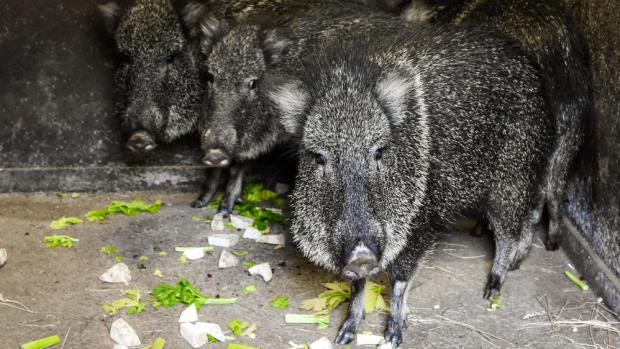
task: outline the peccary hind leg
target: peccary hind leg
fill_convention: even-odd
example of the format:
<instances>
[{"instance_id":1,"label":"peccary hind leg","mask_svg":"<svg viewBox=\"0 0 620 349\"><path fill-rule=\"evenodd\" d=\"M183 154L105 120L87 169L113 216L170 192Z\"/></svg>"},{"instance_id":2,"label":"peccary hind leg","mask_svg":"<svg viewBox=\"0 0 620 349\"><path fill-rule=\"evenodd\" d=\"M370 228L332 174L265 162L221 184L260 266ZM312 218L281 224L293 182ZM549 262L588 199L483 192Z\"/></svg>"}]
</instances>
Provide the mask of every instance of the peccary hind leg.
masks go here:
<instances>
[{"instance_id":1,"label":"peccary hind leg","mask_svg":"<svg viewBox=\"0 0 620 349\"><path fill-rule=\"evenodd\" d=\"M225 217L229 216L233 209L235 203L241 194L243 185L243 180L246 168L242 165L235 165L230 167L229 168L229 177L224 197L221 203L219 210Z\"/></svg>"},{"instance_id":2,"label":"peccary hind leg","mask_svg":"<svg viewBox=\"0 0 620 349\"><path fill-rule=\"evenodd\" d=\"M395 349L402 343L402 329L405 324L405 315L407 293L409 282L408 280L391 279L391 280L392 293L390 315L388 319L384 336L385 344L380 347L383 348L390 347Z\"/></svg>"},{"instance_id":3,"label":"peccary hind leg","mask_svg":"<svg viewBox=\"0 0 620 349\"><path fill-rule=\"evenodd\" d=\"M203 187L203 191L197 199L193 202L192 202L191 206L195 208L200 208L206 206L211 200L216 193L218 189L220 182L222 169L218 168L214 168L206 170L206 180Z\"/></svg>"},{"instance_id":4,"label":"peccary hind leg","mask_svg":"<svg viewBox=\"0 0 620 349\"><path fill-rule=\"evenodd\" d=\"M347 344L354 340L356 335L356 330L363 316L364 308L364 292L366 284L366 279L352 280L351 287L351 300L349 305L347 317L341 326L335 341L341 345Z\"/></svg>"}]
</instances>

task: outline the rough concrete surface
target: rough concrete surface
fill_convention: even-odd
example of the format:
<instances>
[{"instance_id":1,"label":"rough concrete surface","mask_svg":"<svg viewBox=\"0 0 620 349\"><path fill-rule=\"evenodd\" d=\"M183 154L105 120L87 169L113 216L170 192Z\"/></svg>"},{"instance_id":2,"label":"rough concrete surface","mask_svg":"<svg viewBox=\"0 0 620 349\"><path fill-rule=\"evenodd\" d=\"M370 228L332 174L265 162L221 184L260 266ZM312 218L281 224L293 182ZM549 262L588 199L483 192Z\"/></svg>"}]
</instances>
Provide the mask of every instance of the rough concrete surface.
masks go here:
<instances>
[{"instance_id":1,"label":"rough concrete surface","mask_svg":"<svg viewBox=\"0 0 620 349\"><path fill-rule=\"evenodd\" d=\"M29 340L57 334L65 341L64 348L111 348L113 344L109 337L109 327L115 319L124 318L137 332L143 343L151 343L158 335L166 339L168 348L190 348L179 335L178 317L185 306L154 309L148 304L145 312L129 316L122 313L112 316L103 313L102 304L122 298L121 290L126 286L100 282L97 277L115 263L112 256L99 252L102 245L117 245L134 278L129 286L140 288L143 296L160 282L174 283L186 277L207 296L238 297L236 305L203 306L199 314L200 321L215 322L224 327L234 317L257 324L256 340L245 337L230 341L260 348L287 348L290 340L299 343L311 342L323 336L333 339L346 310L344 304L332 311L330 327L323 331L311 325L285 325L285 313L305 313L297 307L305 299L316 297L323 289L320 283L336 279L298 255L292 246L279 250L244 239L233 249L250 251L245 260L271 263L275 277L268 284L256 276L249 276L242 266L218 271L217 262L221 248L199 260L183 265L178 262L174 246L207 245L208 224L191 219L193 215L212 214L212 210L193 209L187 204L194 198L190 194L151 193L138 195L148 200L161 199L167 204L158 214L144 214L133 217L114 215L105 221L75 226L61 232L80 239L72 249L48 249L41 242L41 237L51 233L47 226L52 219L72 215L82 216L88 210L104 207L112 199L128 200L137 194L82 194L78 199L60 198L53 194L0 194L0 247L8 250L8 262L0 271L0 292L5 300L19 301L33 312L16 309L0 302L0 348L13 348ZM517 271L510 272L503 288L503 306L496 312L487 311L488 302L482 299L482 289L491 264L492 244L488 236L477 238L463 232L455 232L445 236L425 265L416 275L409 293L410 314L402 348L503 348L518 347L541 348L591 347L612 348L620 346L619 324L606 324L613 330L602 330L599 323L582 322L594 319L601 321L613 318L590 292L582 292L562 275L569 263L563 252L546 252L537 238L530 256ZM360 329L382 333L385 314L374 313L367 316ZM272 297L285 294L290 297L290 309L276 309L269 306ZM240 291L248 284L256 284L257 292L245 297ZM163 272L164 279L152 275L157 267ZM204 345L211 348L226 348L224 343ZM149 261L139 261L137 256L148 255ZM157 256L159 250L168 252L167 256Z\"/></svg>"}]
</instances>

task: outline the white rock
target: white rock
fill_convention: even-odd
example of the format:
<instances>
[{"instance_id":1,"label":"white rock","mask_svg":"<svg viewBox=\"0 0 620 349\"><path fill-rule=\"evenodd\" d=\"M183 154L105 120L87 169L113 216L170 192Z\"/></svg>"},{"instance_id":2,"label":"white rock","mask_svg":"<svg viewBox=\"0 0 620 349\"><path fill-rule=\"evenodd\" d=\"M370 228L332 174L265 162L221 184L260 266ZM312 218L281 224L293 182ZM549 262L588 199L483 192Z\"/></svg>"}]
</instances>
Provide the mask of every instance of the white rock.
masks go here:
<instances>
[{"instance_id":1,"label":"white rock","mask_svg":"<svg viewBox=\"0 0 620 349\"><path fill-rule=\"evenodd\" d=\"M193 348L199 348L207 343L208 339L207 335L198 328L192 323L180 323L180 333L184 340L188 342Z\"/></svg>"},{"instance_id":2,"label":"white rock","mask_svg":"<svg viewBox=\"0 0 620 349\"><path fill-rule=\"evenodd\" d=\"M323 337L310 344L309 349L333 349L333 346L331 341L326 337Z\"/></svg>"},{"instance_id":3,"label":"white rock","mask_svg":"<svg viewBox=\"0 0 620 349\"><path fill-rule=\"evenodd\" d=\"M259 275L267 282L271 280L273 275L272 276L272 272L271 267L269 263L263 263L254 266L248 269L248 272L252 275Z\"/></svg>"},{"instance_id":4,"label":"white rock","mask_svg":"<svg viewBox=\"0 0 620 349\"><path fill-rule=\"evenodd\" d=\"M262 236L262 233L258 230L252 227L249 227L244 231L243 238L255 240Z\"/></svg>"},{"instance_id":5,"label":"white rock","mask_svg":"<svg viewBox=\"0 0 620 349\"><path fill-rule=\"evenodd\" d=\"M187 259L191 260L195 260L203 258L205 255L204 249L202 248L188 248L184 250L183 254Z\"/></svg>"},{"instance_id":6,"label":"white rock","mask_svg":"<svg viewBox=\"0 0 620 349\"><path fill-rule=\"evenodd\" d=\"M384 338L383 337L378 335L369 334L358 333L356 336L357 345L377 345L382 344ZM386 348L391 348L391 345L388 347Z\"/></svg>"},{"instance_id":7,"label":"white rock","mask_svg":"<svg viewBox=\"0 0 620 349\"><path fill-rule=\"evenodd\" d=\"M257 238L255 242L261 243L277 245L284 245L285 243L285 238L284 234L271 234L267 235L263 235Z\"/></svg>"},{"instance_id":8,"label":"white rock","mask_svg":"<svg viewBox=\"0 0 620 349\"><path fill-rule=\"evenodd\" d=\"M114 349L128 349L128 347L124 345L116 344L115 344L113 348Z\"/></svg>"},{"instance_id":9,"label":"white rock","mask_svg":"<svg viewBox=\"0 0 620 349\"><path fill-rule=\"evenodd\" d=\"M239 262L238 258L231 253L224 249L221 253L218 264L218 268L228 268L236 266L240 263Z\"/></svg>"},{"instance_id":10,"label":"white rock","mask_svg":"<svg viewBox=\"0 0 620 349\"><path fill-rule=\"evenodd\" d=\"M225 336L220 326L214 323L196 322L195 327L200 331L206 335L204 336L209 335L221 342L225 342Z\"/></svg>"},{"instance_id":11,"label":"white rock","mask_svg":"<svg viewBox=\"0 0 620 349\"><path fill-rule=\"evenodd\" d=\"M279 194L280 195L289 192L290 188L291 187L287 184L283 183L276 183L275 188L275 192Z\"/></svg>"},{"instance_id":12,"label":"white rock","mask_svg":"<svg viewBox=\"0 0 620 349\"><path fill-rule=\"evenodd\" d=\"M0 248L0 267L1 267L6 263L7 259L7 253L6 249L2 248L1 250Z\"/></svg>"},{"instance_id":13,"label":"white rock","mask_svg":"<svg viewBox=\"0 0 620 349\"><path fill-rule=\"evenodd\" d=\"M225 227L223 218L223 214L219 213L218 213L216 214L215 214L211 222L211 229L214 231L221 231L225 230Z\"/></svg>"},{"instance_id":14,"label":"white rock","mask_svg":"<svg viewBox=\"0 0 620 349\"><path fill-rule=\"evenodd\" d=\"M236 229L246 229L250 227L254 222L255 221L251 218L237 215L230 215L230 220L233 225Z\"/></svg>"},{"instance_id":15,"label":"white rock","mask_svg":"<svg viewBox=\"0 0 620 349\"><path fill-rule=\"evenodd\" d=\"M179 322L181 323L194 322L198 321L198 317L197 310L195 304L192 303L189 307L188 307L182 312L178 321Z\"/></svg>"},{"instance_id":16,"label":"white rock","mask_svg":"<svg viewBox=\"0 0 620 349\"><path fill-rule=\"evenodd\" d=\"M127 285L131 279L131 274L129 268L123 263L118 263L112 267L102 274L99 278L102 281L110 283L123 283Z\"/></svg>"},{"instance_id":17,"label":"white rock","mask_svg":"<svg viewBox=\"0 0 620 349\"><path fill-rule=\"evenodd\" d=\"M138 336L134 330L124 319L118 319L112 323L110 331L110 336L112 340L118 344L126 346L137 346L142 344Z\"/></svg>"},{"instance_id":18,"label":"white rock","mask_svg":"<svg viewBox=\"0 0 620 349\"><path fill-rule=\"evenodd\" d=\"M238 243L239 239L239 236L235 234L214 234L208 237L208 241L209 245L223 247L227 248L233 246Z\"/></svg>"}]
</instances>

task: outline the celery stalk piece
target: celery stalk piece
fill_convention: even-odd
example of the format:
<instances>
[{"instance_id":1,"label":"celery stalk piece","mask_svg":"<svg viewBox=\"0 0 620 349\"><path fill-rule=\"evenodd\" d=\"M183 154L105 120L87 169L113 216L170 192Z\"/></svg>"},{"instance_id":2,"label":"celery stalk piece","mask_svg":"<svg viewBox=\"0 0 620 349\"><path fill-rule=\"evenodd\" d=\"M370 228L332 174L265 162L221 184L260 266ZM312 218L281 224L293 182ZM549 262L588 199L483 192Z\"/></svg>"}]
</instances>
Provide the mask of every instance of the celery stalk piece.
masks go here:
<instances>
[{"instance_id":1,"label":"celery stalk piece","mask_svg":"<svg viewBox=\"0 0 620 349\"><path fill-rule=\"evenodd\" d=\"M572 273L569 271L565 271L564 274L567 278L571 281L582 290L585 291L589 289L589 287L587 284Z\"/></svg>"},{"instance_id":2,"label":"celery stalk piece","mask_svg":"<svg viewBox=\"0 0 620 349\"><path fill-rule=\"evenodd\" d=\"M198 248L202 248L204 252L210 252L214 251L214 247L212 246L191 247L181 247L177 246L179 247L175 247L175 251L178 252L184 252L189 249Z\"/></svg>"},{"instance_id":3,"label":"celery stalk piece","mask_svg":"<svg viewBox=\"0 0 620 349\"><path fill-rule=\"evenodd\" d=\"M159 337L157 337L153 343L151 347L151 349L163 349L165 345L165 341L163 338Z\"/></svg>"},{"instance_id":4,"label":"celery stalk piece","mask_svg":"<svg viewBox=\"0 0 620 349\"><path fill-rule=\"evenodd\" d=\"M227 349L258 349L258 348L245 345L239 344L238 344L231 343L227 345Z\"/></svg>"},{"instance_id":5,"label":"celery stalk piece","mask_svg":"<svg viewBox=\"0 0 620 349\"><path fill-rule=\"evenodd\" d=\"M318 312L320 313L308 314L285 314L285 322L291 324L316 324L320 326L318 327L324 328L329 325L329 314L326 312Z\"/></svg>"},{"instance_id":6,"label":"celery stalk piece","mask_svg":"<svg viewBox=\"0 0 620 349\"><path fill-rule=\"evenodd\" d=\"M49 337L43 338L26 343L21 345L21 349L40 349L47 348L54 345L60 344L60 338L58 335L54 335Z\"/></svg>"}]
</instances>

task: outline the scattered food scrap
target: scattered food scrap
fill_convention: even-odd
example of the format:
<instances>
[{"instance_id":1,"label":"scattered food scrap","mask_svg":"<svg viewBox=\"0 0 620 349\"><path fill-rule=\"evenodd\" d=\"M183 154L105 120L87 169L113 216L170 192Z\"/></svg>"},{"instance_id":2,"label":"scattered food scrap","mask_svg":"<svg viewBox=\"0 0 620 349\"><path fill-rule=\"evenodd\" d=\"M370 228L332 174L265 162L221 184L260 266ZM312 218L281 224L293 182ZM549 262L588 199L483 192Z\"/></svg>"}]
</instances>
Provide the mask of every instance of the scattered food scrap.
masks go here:
<instances>
[{"instance_id":1,"label":"scattered food scrap","mask_svg":"<svg viewBox=\"0 0 620 349\"><path fill-rule=\"evenodd\" d=\"M242 293L245 295L247 295L251 293L256 291L256 287L253 285L248 285L243 288Z\"/></svg>"},{"instance_id":2,"label":"scattered food scrap","mask_svg":"<svg viewBox=\"0 0 620 349\"><path fill-rule=\"evenodd\" d=\"M282 214L274 212L270 210L262 208L258 206L261 202L271 202L277 206L281 207L285 204L284 200L278 197L278 193L265 189L262 184L249 184L244 188L243 201L235 205L234 209L238 211L239 215L253 219L252 227L262 231L266 230L269 225L278 223L285 224L286 222Z\"/></svg>"},{"instance_id":3,"label":"scattered food scrap","mask_svg":"<svg viewBox=\"0 0 620 349\"><path fill-rule=\"evenodd\" d=\"M326 337L322 337L309 345L309 349L333 349L333 345L331 341Z\"/></svg>"},{"instance_id":4,"label":"scattered food scrap","mask_svg":"<svg viewBox=\"0 0 620 349\"><path fill-rule=\"evenodd\" d=\"M103 310L107 313L113 315L122 309L127 307L127 314L130 315L141 312L145 310L145 305L139 302L141 297L139 289L130 289L121 291L128 297L115 301L111 304L103 304Z\"/></svg>"},{"instance_id":5,"label":"scattered food scrap","mask_svg":"<svg viewBox=\"0 0 620 349\"><path fill-rule=\"evenodd\" d=\"M224 334L219 325L212 323L197 322L195 323L181 323L180 330L181 336L194 348L199 348L213 339L217 341L224 342L225 338Z\"/></svg>"},{"instance_id":6,"label":"scattered food scrap","mask_svg":"<svg viewBox=\"0 0 620 349\"><path fill-rule=\"evenodd\" d=\"M246 229L243 234L243 238L247 239L256 240L263 235L262 234L259 230L255 229L257 228L250 227Z\"/></svg>"},{"instance_id":7,"label":"scattered food scrap","mask_svg":"<svg viewBox=\"0 0 620 349\"><path fill-rule=\"evenodd\" d=\"M158 337L154 340L153 344L147 346L141 349L163 349L165 345L165 341L163 338L159 337Z\"/></svg>"},{"instance_id":8,"label":"scattered food scrap","mask_svg":"<svg viewBox=\"0 0 620 349\"><path fill-rule=\"evenodd\" d=\"M271 306L275 308L287 308L289 305L288 296L284 295L280 295L282 296L277 296L273 298L271 302Z\"/></svg>"},{"instance_id":9,"label":"scattered food scrap","mask_svg":"<svg viewBox=\"0 0 620 349\"><path fill-rule=\"evenodd\" d=\"M118 263L111 267L98 278L102 281L110 283L123 283L127 285L131 279L131 274L129 268L123 263Z\"/></svg>"},{"instance_id":10,"label":"scattered food scrap","mask_svg":"<svg viewBox=\"0 0 620 349\"><path fill-rule=\"evenodd\" d=\"M2 267L6 262L8 258L7 250L3 248L1 248L0 251L0 267Z\"/></svg>"},{"instance_id":11,"label":"scattered food scrap","mask_svg":"<svg viewBox=\"0 0 620 349\"><path fill-rule=\"evenodd\" d=\"M188 304L195 304L198 310L202 304L231 304L236 302L236 298L208 298L201 294L198 289L193 286L188 280L182 279L175 285L161 283L150 292L155 297L153 305L155 307L163 306L167 307L171 307L179 303Z\"/></svg>"},{"instance_id":12,"label":"scattered food scrap","mask_svg":"<svg viewBox=\"0 0 620 349\"><path fill-rule=\"evenodd\" d=\"M589 286L582 280L569 271L565 271L564 274L567 278L571 281L582 290L585 291L589 289Z\"/></svg>"},{"instance_id":13,"label":"scattered food scrap","mask_svg":"<svg viewBox=\"0 0 620 349\"><path fill-rule=\"evenodd\" d=\"M327 310L319 312L312 314L285 314L285 322L289 324L317 324L319 329L325 329L329 324L329 314Z\"/></svg>"},{"instance_id":14,"label":"scattered food scrap","mask_svg":"<svg viewBox=\"0 0 620 349\"><path fill-rule=\"evenodd\" d=\"M100 221L106 219L109 215L121 212L126 215L133 216L137 215L143 212L148 212L154 214L158 212L162 205L162 201L157 200L150 204L144 201L140 198L134 198L131 202L113 201L104 209L90 211L85 215L88 221Z\"/></svg>"},{"instance_id":15,"label":"scattered food scrap","mask_svg":"<svg viewBox=\"0 0 620 349\"><path fill-rule=\"evenodd\" d=\"M60 344L60 337L57 335L55 335L28 342L21 345L21 349L41 349Z\"/></svg>"},{"instance_id":16,"label":"scattered food scrap","mask_svg":"<svg viewBox=\"0 0 620 349\"><path fill-rule=\"evenodd\" d=\"M103 253L108 254L114 254L118 253L118 248L112 245L105 245L107 246L103 246L100 251Z\"/></svg>"},{"instance_id":17,"label":"scattered food scrap","mask_svg":"<svg viewBox=\"0 0 620 349\"><path fill-rule=\"evenodd\" d=\"M153 273L153 275L158 277L163 278L164 276L160 269L158 268L157 267Z\"/></svg>"},{"instance_id":18,"label":"scattered food scrap","mask_svg":"<svg viewBox=\"0 0 620 349\"><path fill-rule=\"evenodd\" d=\"M228 329L229 327L235 336L241 336L243 333L244 329L250 326L249 322L243 321L238 320L240 319L232 319L227 325Z\"/></svg>"},{"instance_id":19,"label":"scattered food scrap","mask_svg":"<svg viewBox=\"0 0 620 349\"><path fill-rule=\"evenodd\" d=\"M65 229L72 225L82 224L83 222L82 220L76 217L63 217L65 216L53 221L49 224L49 228L53 229L54 230L60 230Z\"/></svg>"},{"instance_id":20,"label":"scattered food scrap","mask_svg":"<svg viewBox=\"0 0 620 349\"><path fill-rule=\"evenodd\" d=\"M226 250L222 250L218 263L218 268L223 269L238 266L239 262L238 258L234 255Z\"/></svg>"},{"instance_id":21,"label":"scattered food scrap","mask_svg":"<svg viewBox=\"0 0 620 349\"><path fill-rule=\"evenodd\" d=\"M357 333L356 336L356 343L358 346L363 345L378 345L382 343L383 341L383 336L376 335L372 334L362 333Z\"/></svg>"},{"instance_id":22,"label":"scattered food scrap","mask_svg":"<svg viewBox=\"0 0 620 349\"><path fill-rule=\"evenodd\" d=\"M321 293L318 298L309 299L302 302L301 308L308 310L320 311L325 309L329 310L333 309L350 298L351 293L349 284L344 282L329 282L322 285L329 289ZM366 285L364 307L366 313L370 313L376 310L382 310L386 311L390 309L385 302L381 294L386 287L369 281Z\"/></svg>"},{"instance_id":23,"label":"scattered food scrap","mask_svg":"<svg viewBox=\"0 0 620 349\"><path fill-rule=\"evenodd\" d=\"M182 312L178 321L178 322L182 323L189 322L194 322L198 321L198 315L196 305L193 303Z\"/></svg>"},{"instance_id":24,"label":"scattered food scrap","mask_svg":"<svg viewBox=\"0 0 620 349\"><path fill-rule=\"evenodd\" d=\"M133 346L141 345L141 342L136 332L125 320L121 319L117 319L112 323L110 331L110 336L113 341L118 344L123 345L128 347Z\"/></svg>"},{"instance_id":25,"label":"scattered food scrap","mask_svg":"<svg viewBox=\"0 0 620 349\"><path fill-rule=\"evenodd\" d=\"M208 243L213 246L215 246L227 248L231 247L238 243L239 239L239 236L235 234L213 234L209 236L208 237Z\"/></svg>"},{"instance_id":26,"label":"scattered food scrap","mask_svg":"<svg viewBox=\"0 0 620 349\"><path fill-rule=\"evenodd\" d=\"M66 248L70 248L72 247L74 242L79 242L79 239L77 239L67 235L51 235L49 236L44 236L43 238L43 242L45 243L47 247L51 248L55 248L61 246Z\"/></svg>"},{"instance_id":27,"label":"scattered food scrap","mask_svg":"<svg viewBox=\"0 0 620 349\"><path fill-rule=\"evenodd\" d=\"M498 295L491 299L488 309L487 307L487 311L494 311L498 310L501 306L502 304L502 300L500 295Z\"/></svg>"},{"instance_id":28,"label":"scattered food scrap","mask_svg":"<svg viewBox=\"0 0 620 349\"><path fill-rule=\"evenodd\" d=\"M284 234L268 234L270 235L265 235L259 236L256 240L257 243L262 243L275 245L282 246L285 244L285 238Z\"/></svg>"},{"instance_id":29,"label":"scattered food scrap","mask_svg":"<svg viewBox=\"0 0 620 349\"><path fill-rule=\"evenodd\" d=\"M263 264L258 264L253 266L248 269L248 272L252 275L261 275L265 282L267 282L271 280L273 275L272 272L271 267L269 263L261 263ZM245 267L245 262L244 265Z\"/></svg>"},{"instance_id":30,"label":"scattered food scrap","mask_svg":"<svg viewBox=\"0 0 620 349\"><path fill-rule=\"evenodd\" d=\"M245 345L239 344L232 344L232 343L227 345L227 349L259 349L257 348Z\"/></svg>"}]
</instances>

